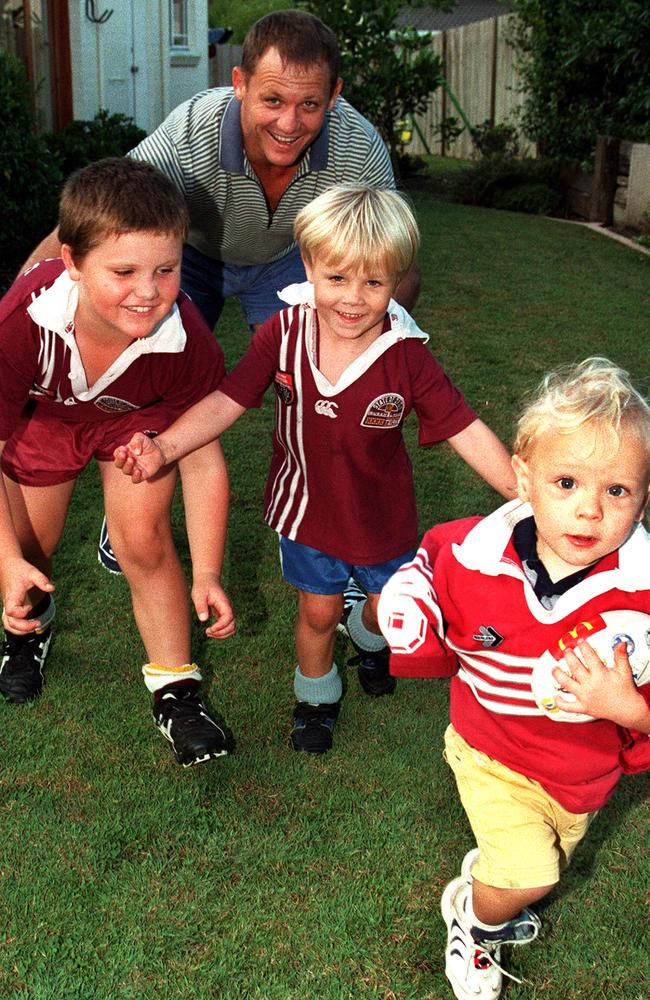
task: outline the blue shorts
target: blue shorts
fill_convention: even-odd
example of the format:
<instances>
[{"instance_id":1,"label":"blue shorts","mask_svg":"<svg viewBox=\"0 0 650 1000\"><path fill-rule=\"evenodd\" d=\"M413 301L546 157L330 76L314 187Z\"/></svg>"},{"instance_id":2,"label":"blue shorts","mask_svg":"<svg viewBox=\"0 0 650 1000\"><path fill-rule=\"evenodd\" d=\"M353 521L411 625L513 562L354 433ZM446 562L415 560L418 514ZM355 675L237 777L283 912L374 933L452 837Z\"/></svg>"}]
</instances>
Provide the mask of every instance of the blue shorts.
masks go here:
<instances>
[{"instance_id":1,"label":"blue shorts","mask_svg":"<svg viewBox=\"0 0 650 1000\"><path fill-rule=\"evenodd\" d=\"M186 243L183 250L181 286L202 313L212 330L219 318L226 298L238 297L248 324L259 324L279 311L284 305L277 295L278 291L291 283L306 281L305 270L297 247L279 260L259 265L240 266L221 262L205 255Z\"/></svg>"},{"instance_id":2,"label":"blue shorts","mask_svg":"<svg viewBox=\"0 0 650 1000\"><path fill-rule=\"evenodd\" d=\"M344 592L349 579L353 577L368 593L379 594L387 581L399 568L402 564L413 560L417 550L413 548L402 555L382 563L370 565L356 565L328 555L316 549L296 542L280 535L280 558L283 577L290 584L303 591L323 595L336 595Z\"/></svg>"}]
</instances>

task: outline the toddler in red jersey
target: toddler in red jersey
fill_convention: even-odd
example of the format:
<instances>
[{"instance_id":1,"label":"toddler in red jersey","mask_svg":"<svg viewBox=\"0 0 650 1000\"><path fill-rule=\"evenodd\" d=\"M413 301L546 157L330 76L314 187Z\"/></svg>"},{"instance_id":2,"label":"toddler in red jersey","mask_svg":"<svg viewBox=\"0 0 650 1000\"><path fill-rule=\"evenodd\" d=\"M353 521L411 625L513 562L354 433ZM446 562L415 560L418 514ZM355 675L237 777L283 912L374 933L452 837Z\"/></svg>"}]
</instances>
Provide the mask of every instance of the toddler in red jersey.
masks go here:
<instances>
[{"instance_id":1,"label":"toddler in red jersey","mask_svg":"<svg viewBox=\"0 0 650 1000\"><path fill-rule=\"evenodd\" d=\"M221 434L249 407L260 407L266 389L273 384L276 396L273 454L265 495L265 521L279 533L283 577L297 589L295 704L291 741L294 749L321 754L332 747L332 730L340 708L343 684L333 657L335 633L343 611L343 593L352 575L368 594L346 614L346 628L359 654L359 681L368 695L381 696L392 692L396 681L388 673L388 651L377 624L376 607L382 586L402 562L416 551L418 531L412 473L402 434L404 419L413 408L418 416L420 445L432 445L446 440L480 474L505 496L514 494L514 479L506 449L471 409L425 345L428 338L392 296L400 280L413 264L420 236L409 206L396 192L362 187L341 187L326 191L298 214L294 229L309 281L278 293L290 305L262 325L243 358L218 389L152 442L140 434L116 452L116 463L136 481L149 478L165 465Z\"/></svg>"},{"instance_id":2,"label":"toddler in red jersey","mask_svg":"<svg viewBox=\"0 0 650 1000\"><path fill-rule=\"evenodd\" d=\"M548 376L518 422L513 461L520 496L484 519L472 518L440 525L426 533L416 556L385 585L379 604L379 621L393 651L390 668L400 673L423 676L454 674L451 683L451 723L445 736L446 756L479 847L464 858L460 875L445 888L440 906L449 931L445 970L457 1000L495 999L502 991L501 945L526 943L537 936L540 920L528 907L551 892L595 813L609 799L622 772L650 767L650 684L635 687L624 640L614 647L614 667L607 669L587 641L565 651L566 672L558 667L551 672L566 694L557 695L551 716L535 698L530 681L541 655L583 622L614 609L650 613L650 537L642 525L650 482L650 408L623 372L605 359L593 358Z\"/></svg>"},{"instance_id":3,"label":"toddler in red jersey","mask_svg":"<svg viewBox=\"0 0 650 1000\"><path fill-rule=\"evenodd\" d=\"M146 686L154 696L153 718L184 766L225 754L233 743L229 734L208 714L200 699L201 672L191 660L189 602L185 577L172 540L170 511L177 471L172 466L139 492L115 468L112 455L117 444L136 431L158 434L182 412L215 388L225 373L222 352L196 309L180 290L180 258L188 224L185 202L172 183L150 165L125 159L105 159L72 175L63 190L60 207L61 259L42 261L20 276L0 304L0 440L2 479L0 486L0 577L5 635L0 666L0 692L9 702L24 703L40 695L54 616L52 556L60 539L77 474L95 457L99 464L110 535L131 590L134 614L149 661L143 668ZM220 581L228 507L228 479L221 448L215 441L182 462L184 497L193 568L192 598L200 619L207 622L213 611L216 619L206 630L210 637L223 638L235 631L231 607Z\"/></svg>"}]
</instances>

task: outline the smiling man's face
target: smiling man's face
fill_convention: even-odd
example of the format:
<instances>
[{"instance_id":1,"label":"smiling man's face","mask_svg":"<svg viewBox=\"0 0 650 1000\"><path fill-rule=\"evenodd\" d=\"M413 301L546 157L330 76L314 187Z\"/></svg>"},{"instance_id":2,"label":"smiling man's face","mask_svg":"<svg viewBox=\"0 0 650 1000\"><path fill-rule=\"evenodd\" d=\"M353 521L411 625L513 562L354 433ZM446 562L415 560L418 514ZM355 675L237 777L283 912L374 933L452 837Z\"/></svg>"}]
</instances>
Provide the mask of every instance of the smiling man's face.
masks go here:
<instances>
[{"instance_id":1,"label":"smiling man's face","mask_svg":"<svg viewBox=\"0 0 650 1000\"><path fill-rule=\"evenodd\" d=\"M253 73L248 78L239 66L233 70L233 83L235 95L241 102L241 123L244 147L248 160L254 168L289 168L297 164L323 127L326 112L332 108L341 89L340 79L332 91L329 67L322 63L316 63L305 67L293 64L284 64L276 48L269 48L259 59Z\"/></svg>"}]
</instances>

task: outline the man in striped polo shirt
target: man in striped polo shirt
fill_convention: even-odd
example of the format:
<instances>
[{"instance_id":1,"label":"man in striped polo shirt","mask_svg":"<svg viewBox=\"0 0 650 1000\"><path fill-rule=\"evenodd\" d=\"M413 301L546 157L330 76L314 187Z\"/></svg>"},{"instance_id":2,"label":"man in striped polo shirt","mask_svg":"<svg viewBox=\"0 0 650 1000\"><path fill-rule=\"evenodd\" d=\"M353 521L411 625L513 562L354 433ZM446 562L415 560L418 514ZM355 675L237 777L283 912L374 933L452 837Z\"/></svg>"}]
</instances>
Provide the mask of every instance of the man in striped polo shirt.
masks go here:
<instances>
[{"instance_id":1,"label":"man in striped polo shirt","mask_svg":"<svg viewBox=\"0 0 650 1000\"><path fill-rule=\"evenodd\" d=\"M249 325L256 327L280 308L276 290L306 278L291 228L298 211L326 189L342 183L363 183L371 186L394 188L395 183L388 150L373 126L342 98L337 37L317 17L298 10L272 12L253 24L244 41L241 66L233 69L233 87L205 90L175 109L160 126L128 155L152 163L169 176L186 198L190 215L190 231L183 257L182 286L214 327L227 297L238 297ZM419 271L415 265L400 284L395 298L410 311L419 291ZM55 231L40 244L24 266L59 254L60 245Z\"/></svg>"}]
</instances>

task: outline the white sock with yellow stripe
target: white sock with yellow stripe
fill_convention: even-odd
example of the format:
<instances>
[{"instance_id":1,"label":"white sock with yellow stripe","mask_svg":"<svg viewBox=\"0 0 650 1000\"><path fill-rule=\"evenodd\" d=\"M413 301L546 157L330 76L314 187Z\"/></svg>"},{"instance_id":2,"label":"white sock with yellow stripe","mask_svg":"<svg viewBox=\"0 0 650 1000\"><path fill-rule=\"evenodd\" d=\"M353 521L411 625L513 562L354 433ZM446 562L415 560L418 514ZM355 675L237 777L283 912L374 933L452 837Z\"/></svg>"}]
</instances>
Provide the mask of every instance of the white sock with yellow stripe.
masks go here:
<instances>
[{"instance_id":1,"label":"white sock with yellow stripe","mask_svg":"<svg viewBox=\"0 0 650 1000\"><path fill-rule=\"evenodd\" d=\"M142 669L146 686L149 692L154 694L162 688L175 683L191 681L200 683L202 679L201 671L195 663L190 663L175 667L164 666L156 663L146 663Z\"/></svg>"}]
</instances>

